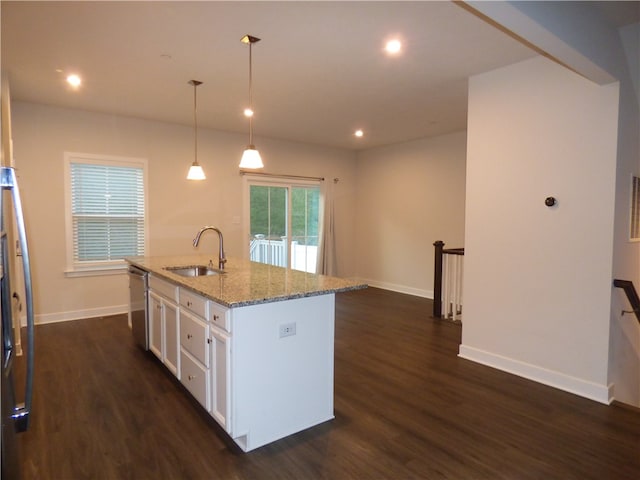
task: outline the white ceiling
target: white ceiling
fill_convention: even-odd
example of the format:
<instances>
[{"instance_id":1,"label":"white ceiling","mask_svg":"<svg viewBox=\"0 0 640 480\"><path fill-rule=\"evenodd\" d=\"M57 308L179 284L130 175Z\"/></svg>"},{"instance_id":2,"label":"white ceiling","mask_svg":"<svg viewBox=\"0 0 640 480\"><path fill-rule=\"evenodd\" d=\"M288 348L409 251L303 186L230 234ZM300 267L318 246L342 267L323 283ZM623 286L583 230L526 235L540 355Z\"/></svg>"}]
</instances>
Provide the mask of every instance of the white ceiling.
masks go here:
<instances>
[{"instance_id":1,"label":"white ceiling","mask_svg":"<svg viewBox=\"0 0 640 480\"><path fill-rule=\"evenodd\" d=\"M535 52L451 2L74 2L1 2L2 68L9 76L13 101L28 101L184 124L193 126L193 88L187 83L191 78L204 82L198 89L198 125L224 131L247 133L248 125L241 112L248 102L248 47L239 41L247 33L263 39L253 47L254 99L256 144L261 136L353 149L368 148L465 129L466 123L467 77L535 56ZM402 55L390 59L381 49L385 40L393 35L401 38L405 46ZM63 80L71 71L80 74L85 81L79 91L71 91ZM357 127L365 130L365 137L357 140L352 134Z\"/></svg>"}]
</instances>

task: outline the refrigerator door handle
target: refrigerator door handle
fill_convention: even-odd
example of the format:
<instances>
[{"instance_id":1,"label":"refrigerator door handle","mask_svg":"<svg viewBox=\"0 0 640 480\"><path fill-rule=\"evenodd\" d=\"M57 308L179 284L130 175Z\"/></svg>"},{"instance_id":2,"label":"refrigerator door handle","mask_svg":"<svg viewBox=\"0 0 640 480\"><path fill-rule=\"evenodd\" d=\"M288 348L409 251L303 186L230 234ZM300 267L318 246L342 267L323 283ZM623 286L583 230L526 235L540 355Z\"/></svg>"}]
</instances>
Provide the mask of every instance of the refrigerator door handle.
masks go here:
<instances>
[{"instance_id":1,"label":"refrigerator door handle","mask_svg":"<svg viewBox=\"0 0 640 480\"><path fill-rule=\"evenodd\" d=\"M8 167L3 167L0 177L2 184L2 188L11 190L13 202L15 218L18 231L19 242L22 253L22 261L25 289L25 295L27 326L27 372L25 386L25 402L16 406L12 416L15 420L16 430L20 432L27 430L32 403L34 367L34 326L33 295L30 263L23 212L15 170Z\"/></svg>"}]
</instances>

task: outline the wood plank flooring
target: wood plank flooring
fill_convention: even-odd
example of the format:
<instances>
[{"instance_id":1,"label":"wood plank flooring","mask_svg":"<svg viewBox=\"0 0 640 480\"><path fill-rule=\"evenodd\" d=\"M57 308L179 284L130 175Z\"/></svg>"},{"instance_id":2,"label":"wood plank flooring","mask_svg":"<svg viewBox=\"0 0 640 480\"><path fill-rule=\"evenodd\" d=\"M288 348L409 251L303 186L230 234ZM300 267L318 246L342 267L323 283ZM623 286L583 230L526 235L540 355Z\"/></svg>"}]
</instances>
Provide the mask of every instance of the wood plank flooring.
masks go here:
<instances>
[{"instance_id":1,"label":"wood plank flooring","mask_svg":"<svg viewBox=\"0 0 640 480\"><path fill-rule=\"evenodd\" d=\"M430 318L431 301L373 288L337 295L335 362L335 420L245 454L238 450L151 354L134 346L124 315L37 326L34 412L29 432L19 435L25 479L194 479L281 480L332 479L640 479L640 411L603 405L458 358L461 326Z\"/></svg>"}]
</instances>

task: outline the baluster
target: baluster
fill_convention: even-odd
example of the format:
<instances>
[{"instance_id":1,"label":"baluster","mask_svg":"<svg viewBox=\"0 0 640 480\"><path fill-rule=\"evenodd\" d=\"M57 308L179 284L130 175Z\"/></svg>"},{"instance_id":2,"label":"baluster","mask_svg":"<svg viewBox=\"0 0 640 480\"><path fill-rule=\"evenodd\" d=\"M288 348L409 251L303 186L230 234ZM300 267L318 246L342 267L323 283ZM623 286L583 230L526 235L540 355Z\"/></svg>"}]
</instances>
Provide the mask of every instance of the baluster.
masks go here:
<instances>
[{"instance_id":1,"label":"baluster","mask_svg":"<svg viewBox=\"0 0 640 480\"><path fill-rule=\"evenodd\" d=\"M435 248L434 267L434 289L433 312L433 317L438 318L442 317L442 288L443 264L442 251L445 243L439 240L433 244Z\"/></svg>"},{"instance_id":2,"label":"baluster","mask_svg":"<svg viewBox=\"0 0 640 480\"><path fill-rule=\"evenodd\" d=\"M450 284L449 280L450 274L450 256L447 254L443 254L443 284L444 288L443 299L443 318L449 318L450 300Z\"/></svg>"}]
</instances>

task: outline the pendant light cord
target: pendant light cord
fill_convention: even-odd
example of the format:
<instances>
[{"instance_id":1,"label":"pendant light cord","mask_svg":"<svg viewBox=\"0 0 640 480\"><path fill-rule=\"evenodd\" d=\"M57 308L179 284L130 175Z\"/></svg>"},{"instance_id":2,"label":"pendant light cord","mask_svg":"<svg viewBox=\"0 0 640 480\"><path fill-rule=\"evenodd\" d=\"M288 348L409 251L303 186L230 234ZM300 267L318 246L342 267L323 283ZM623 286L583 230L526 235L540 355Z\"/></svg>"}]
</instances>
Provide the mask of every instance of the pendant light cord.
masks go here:
<instances>
[{"instance_id":1,"label":"pendant light cord","mask_svg":"<svg viewBox=\"0 0 640 480\"><path fill-rule=\"evenodd\" d=\"M195 164L198 165L198 137L197 114L197 88L198 84L194 81L194 122L195 152Z\"/></svg>"},{"instance_id":2,"label":"pendant light cord","mask_svg":"<svg viewBox=\"0 0 640 480\"><path fill-rule=\"evenodd\" d=\"M249 107L252 113L249 119L250 130L249 135L249 144L253 146L252 135L252 120L254 112L253 113L252 92L252 41L249 44Z\"/></svg>"},{"instance_id":3,"label":"pendant light cord","mask_svg":"<svg viewBox=\"0 0 640 480\"><path fill-rule=\"evenodd\" d=\"M265 167L258 151L253 144L253 71L252 44L261 40L258 38L250 35L246 35L241 38L241 42L249 45L249 105L245 109L245 114L249 120L249 143L243 152L239 166L241 168L256 169Z\"/></svg>"}]
</instances>

